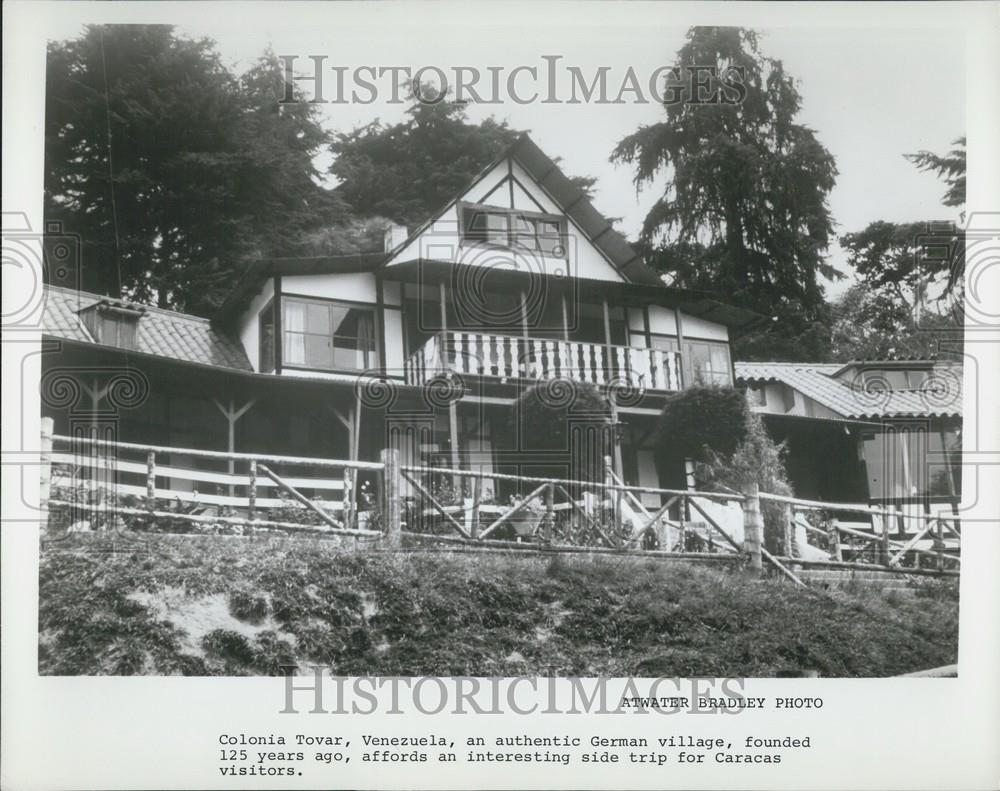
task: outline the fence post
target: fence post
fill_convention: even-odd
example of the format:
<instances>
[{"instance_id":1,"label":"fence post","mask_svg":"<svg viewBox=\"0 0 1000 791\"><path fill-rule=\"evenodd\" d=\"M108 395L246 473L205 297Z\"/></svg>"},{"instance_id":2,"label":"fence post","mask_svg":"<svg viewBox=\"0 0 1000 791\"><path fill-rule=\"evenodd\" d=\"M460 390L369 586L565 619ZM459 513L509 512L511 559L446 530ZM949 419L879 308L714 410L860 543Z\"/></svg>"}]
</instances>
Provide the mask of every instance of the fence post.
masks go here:
<instances>
[{"instance_id":1,"label":"fence post","mask_svg":"<svg viewBox=\"0 0 1000 791\"><path fill-rule=\"evenodd\" d=\"M147 453L146 465L147 467L146 490L146 501L147 509L151 512L155 510L156 500L155 481L156 477L155 452L151 450Z\"/></svg>"},{"instance_id":2,"label":"fence post","mask_svg":"<svg viewBox=\"0 0 1000 791\"><path fill-rule=\"evenodd\" d=\"M545 498L546 513L544 519L543 540L550 543L554 529L554 484L550 483L546 489L546 500Z\"/></svg>"},{"instance_id":3,"label":"fence post","mask_svg":"<svg viewBox=\"0 0 1000 791\"><path fill-rule=\"evenodd\" d=\"M353 503L353 477L351 468L345 467L343 471L342 510L344 524L346 529L353 529L354 514Z\"/></svg>"},{"instance_id":4,"label":"fence post","mask_svg":"<svg viewBox=\"0 0 1000 791\"><path fill-rule=\"evenodd\" d=\"M249 480L248 491L248 519L252 521L255 519L257 492L257 463L256 459L251 459L248 466L248 476Z\"/></svg>"},{"instance_id":5,"label":"fence post","mask_svg":"<svg viewBox=\"0 0 1000 791\"><path fill-rule=\"evenodd\" d=\"M880 519L882 529L880 539L880 562L884 565L889 565L891 558L889 539L890 521L887 517L885 520ZM873 514L873 521L876 518Z\"/></svg>"},{"instance_id":6,"label":"fence post","mask_svg":"<svg viewBox=\"0 0 1000 791\"><path fill-rule=\"evenodd\" d=\"M790 504L785 504L783 510L783 547L785 556L789 558L797 557L792 509Z\"/></svg>"},{"instance_id":7,"label":"fence post","mask_svg":"<svg viewBox=\"0 0 1000 791\"><path fill-rule=\"evenodd\" d=\"M383 500L382 507L385 524L385 545L390 548L400 548L402 543L401 528L401 508L399 492L399 449L390 448L381 451L381 461L384 466L383 473Z\"/></svg>"},{"instance_id":8,"label":"fence post","mask_svg":"<svg viewBox=\"0 0 1000 791\"><path fill-rule=\"evenodd\" d=\"M42 532L47 531L49 518L49 502L51 494L51 477L53 437L53 430L54 422L52 417L41 417L40 475L40 522Z\"/></svg>"},{"instance_id":9,"label":"fence post","mask_svg":"<svg viewBox=\"0 0 1000 791\"><path fill-rule=\"evenodd\" d=\"M937 569L941 572L944 568L944 563L945 551L943 527L942 521L938 518L936 525L936 541L938 549L937 558Z\"/></svg>"},{"instance_id":10,"label":"fence post","mask_svg":"<svg viewBox=\"0 0 1000 791\"><path fill-rule=\"evenodd\" d=\"M620 529L620 503L617 490L609 489L605 488L602 493L602 502L609 500L611 506L612 532L611 536L615 545L619 545ZM615 481L613 471L613 464L611 455L605 455L603 458L605 473L604 482L606 486L614 485Z\"/></svg>"},{"instance_id":11,"label":"fence post","mask_svg":"<svg viewBox=\"0 0 1000 791\"><path fill-rule=\"evenodd\" d=\"M744 489L745 498L743 502L744 522L744 547L750 558L750 565L753 570L762 570L762 560L763 526L760 504L759 491L759 486L755 481L747 485Z\"/></svg>"},{"instance_id":12,"label":"fence post","mask_svg":"<svg viewBox=\"0 0 1000 791\"><path fill-rule=\"evenodd\" d=\"M479 518L482 490L482 479L477 476L472 478L472 509L470 518L469 531L471 538L474 539L478 537L479 523Z\"/></svg>"},{"instance_id":13,"label":"fence post","mask_svg":"<svg viewBox=\"0 0 1000 791\"><path fill-rule=\"evenodd\" d=\"M679 504L679 517L678 540L679 551L683 553L687 548L686 544L687 532L687 521L689 513L688 495L682 495Z\"/></svg>"},{"instance_id":14,"label":"fence post","mask_svg":"<svg viewBox=\"0 0 1000 791\"><path fill-rule=\"evenodd\" d=\"M831 551L833 559L839 562L843 560L842 551L839 535L839 521L835 518L830 521L830 526L828 530Z\"/></svg>"}]
</instances>

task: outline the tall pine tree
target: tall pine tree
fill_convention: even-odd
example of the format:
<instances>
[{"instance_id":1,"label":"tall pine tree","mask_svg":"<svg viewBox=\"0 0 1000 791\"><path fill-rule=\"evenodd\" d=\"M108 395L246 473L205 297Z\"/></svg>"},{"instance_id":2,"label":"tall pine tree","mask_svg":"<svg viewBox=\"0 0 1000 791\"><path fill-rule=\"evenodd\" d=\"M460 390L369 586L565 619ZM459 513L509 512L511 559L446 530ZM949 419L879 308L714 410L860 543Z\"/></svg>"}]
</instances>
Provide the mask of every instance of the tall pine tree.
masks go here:
<instances>
[{"instance_id":1,"label":"tall pine tree","mask_svg":"<svg viewBox=\"0 0 1000 791\"><path fill-rule=\"evenodd\" d=\"M679 100L665 104L666 119L625 137L614 150L611 160L635 165L637 190L666 175L666 188L645 218L640 245L649 263L680 286L714 291L723 300L756 310L771 319L765 328L737 341L738 354L745 358L822 359L826 306L821 278L834 279L840 274L823 259L834 229L826 199L838 175L833 157L808 127L796 122L802 101L792 78L779 61L762 55L755 32L738 28L698 27L690 29L675 61L680 81L671 79L670 87Z\"/></svg>"},{"instance_id":2,"label":"tall pine tree","mask_svg":"<svg viewBox=\"0 0 1000 791\"><path fill-rule=\"evenodd\" d=\"M81 285L87 289L195 312L210 312L253 256L294 253L304 232L342 220L347 207L322 187L312 159L329 140L315 116L315 107L305 104L278 106L284 90L282 65L269 52L240 79L224 67L211 41L180 38L169 26L89 26L79 39L51 44L48 55L45 137L46 147L45 194L46 218L62 220L66 230L82 239Z\"/></svg>"}]
</instances>

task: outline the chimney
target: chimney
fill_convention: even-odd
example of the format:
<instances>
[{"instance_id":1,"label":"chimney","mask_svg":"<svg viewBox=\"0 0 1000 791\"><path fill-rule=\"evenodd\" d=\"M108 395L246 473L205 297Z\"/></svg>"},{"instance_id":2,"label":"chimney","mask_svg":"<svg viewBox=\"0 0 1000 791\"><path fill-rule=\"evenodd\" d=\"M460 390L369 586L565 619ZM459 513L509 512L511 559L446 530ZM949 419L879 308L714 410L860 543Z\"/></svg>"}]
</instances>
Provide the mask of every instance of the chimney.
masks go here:
<instances>
[{"instance_id":1,"label":"chimney","mask_svg":"<svg viewBox=\"0 0 1000 791\"><path fill-rule=\"evenodd\" d=\"M406 226L394 223L390 223L384 234L384 252L390 252L400 245L405 242L409 235Z\"/></svg>"}]
</instances>

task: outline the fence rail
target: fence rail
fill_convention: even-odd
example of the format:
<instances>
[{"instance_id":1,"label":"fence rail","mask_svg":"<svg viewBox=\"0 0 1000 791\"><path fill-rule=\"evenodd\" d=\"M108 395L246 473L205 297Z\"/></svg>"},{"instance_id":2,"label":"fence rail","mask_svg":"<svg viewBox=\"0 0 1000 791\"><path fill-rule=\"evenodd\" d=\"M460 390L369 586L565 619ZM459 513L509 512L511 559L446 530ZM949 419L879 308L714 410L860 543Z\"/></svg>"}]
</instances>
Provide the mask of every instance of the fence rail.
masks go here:
<instances>
[{"instance_id":1,"label":"fence rail","mask_svg":"<svg viewBox=\"0 0 1000 791\"><path fill-rule=\"evenodd\" d=\"M482 470L400 464L399 450L383 450L380 462L214 451L52 435L50 419L43 419L41 504L47 522L49 509L76 509L86 517L109 513L208 525L373 538L388 547L400 547L405 536L412 542L550 551L642 553L651 557L706 558L744 563L754 570L769 566L798 585L805 585L796 570L813 566L953 575L959 565L960 523L955 513L917 514L854 503L827 503L762 492L753 484L741 492L712 492L628 485L613 472L610 458L606 458L604 480L593 481L518 475ZM513 483L519 492L506 504L483 497L486 480ZM359 474L374 482L375 497L359 499ZM764 522L771 524L772 552L765 545ZM444 479L454 484L446 495L438 485ZM852 515L862 515L867 521L845 521ZM775 527L780 548L773 547Z\"/></svg>"}]
</instances>

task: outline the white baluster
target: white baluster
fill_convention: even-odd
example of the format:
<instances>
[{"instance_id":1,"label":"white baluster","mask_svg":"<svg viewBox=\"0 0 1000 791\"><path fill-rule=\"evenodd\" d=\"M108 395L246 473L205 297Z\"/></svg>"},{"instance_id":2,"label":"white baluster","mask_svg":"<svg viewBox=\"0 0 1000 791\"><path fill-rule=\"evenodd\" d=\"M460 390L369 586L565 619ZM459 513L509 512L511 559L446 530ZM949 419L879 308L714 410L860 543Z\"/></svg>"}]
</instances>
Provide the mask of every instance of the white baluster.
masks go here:
<instances>
[{"instance_id":1,"label":"white baluster","mask_svg":"<svg viewBox=\"0 0 1000 791\"><path fill-rule=\"evenodd\" d=\"M626 348L617 345L614 349L617 364L617 368L616 375L622 380L632 382L630 370L626 360Z\"/></svg>"},{"instance_id":2,"label":"white baluster","mask_svg":"<svg viewBox=\"0 0 1000 791\"><path fill-rule=\"evenodd\" d=\"M487 357L485 362L486 368L485 373L492 376L500 374L500 368L498 362L497 336L486 336L485 344L487 351Z\"/></svg>"},{"instance_id":3,"label":"white baluster","mask_svg":"<svg viewBox=\"0 0 1000 791\"><path fill-rule=\"evenodd\" d=\"M451 336L454 348L455 359L454 364L455 369L461 373L466 373L465 344L465 333L452 333Z\"/></svg>"},{"instance_id":4,"label":"white baluster","mask_svg":"<svg viewBox=\"0 0 1000 791\"><path fill-rule=\"evenodd\" d=\"M485 347L483 336L477 334L471 336L473 348L475 372L481 375L488 373L487 363L485 357Z\"/></svg>"}]
</instances>

